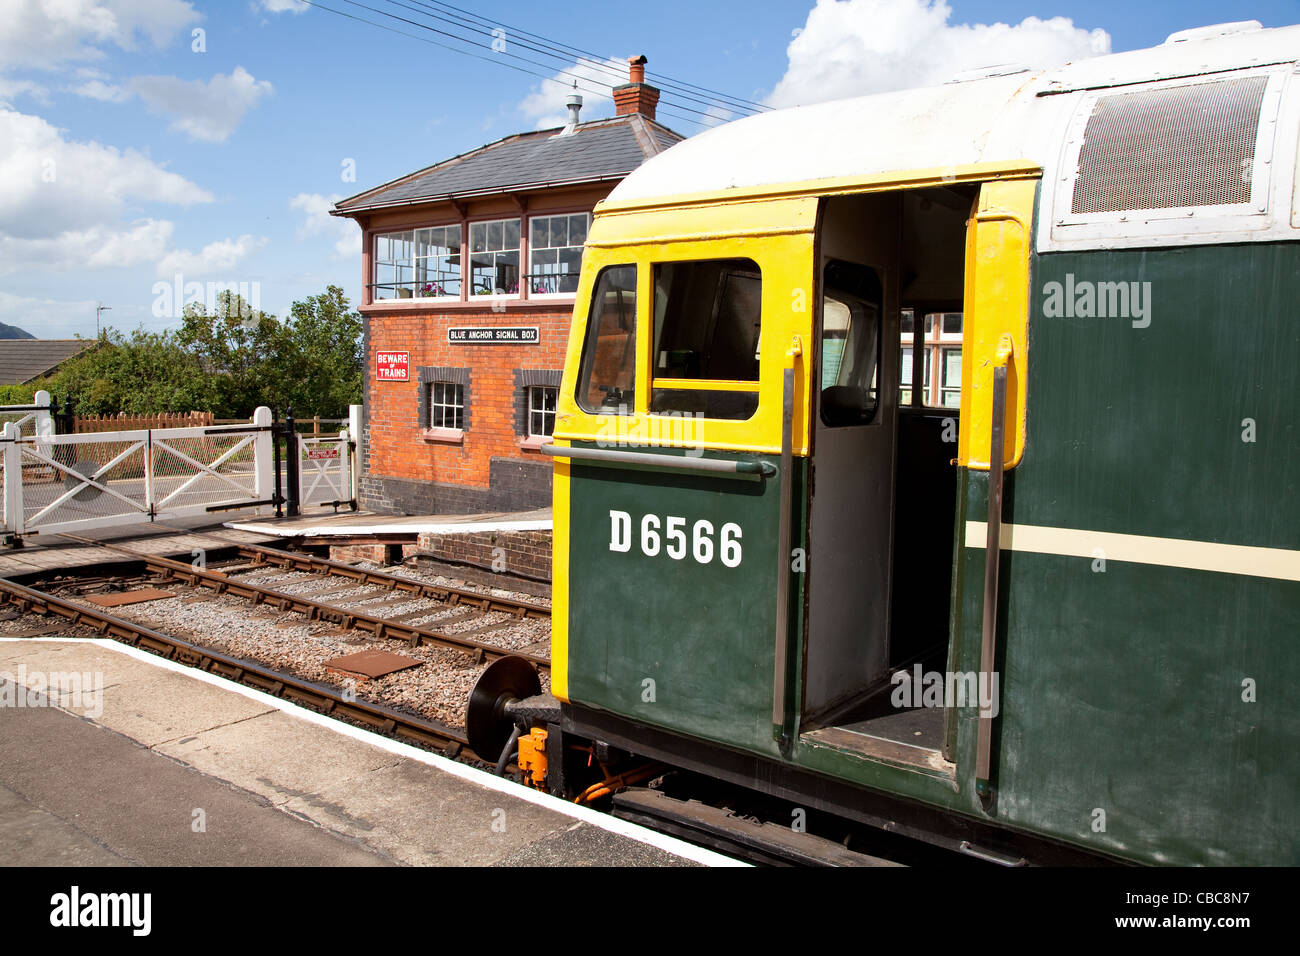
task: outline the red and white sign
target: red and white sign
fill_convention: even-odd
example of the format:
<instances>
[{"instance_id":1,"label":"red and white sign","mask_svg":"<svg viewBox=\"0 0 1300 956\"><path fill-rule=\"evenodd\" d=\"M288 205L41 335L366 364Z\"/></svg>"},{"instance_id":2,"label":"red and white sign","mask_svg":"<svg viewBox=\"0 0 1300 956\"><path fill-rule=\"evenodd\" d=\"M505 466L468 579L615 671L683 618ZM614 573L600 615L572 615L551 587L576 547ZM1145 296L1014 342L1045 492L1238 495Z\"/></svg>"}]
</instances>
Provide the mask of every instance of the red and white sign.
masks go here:
<instances>
[{"instance_id":1,"label":"red and white sign","mask_svg":"<svg viewBox=\"0 0 1300 956\"><path fill-rule=\"evenodd\" d=\"M306 457L310 460L337 460L339 457L339 451L336 447L332 449L309 449Z\"/></svg>"},{"instance_id":2,"label":"red and white sign","mask_svg":"<svg viewBox=\"0 0 1300 956\"><path fill-rule=\"evenodd\" d=\"M376 356L376 380L383 381L408 381L409 375L409 351L377 351Z\"/></svg>"}]
</instances>

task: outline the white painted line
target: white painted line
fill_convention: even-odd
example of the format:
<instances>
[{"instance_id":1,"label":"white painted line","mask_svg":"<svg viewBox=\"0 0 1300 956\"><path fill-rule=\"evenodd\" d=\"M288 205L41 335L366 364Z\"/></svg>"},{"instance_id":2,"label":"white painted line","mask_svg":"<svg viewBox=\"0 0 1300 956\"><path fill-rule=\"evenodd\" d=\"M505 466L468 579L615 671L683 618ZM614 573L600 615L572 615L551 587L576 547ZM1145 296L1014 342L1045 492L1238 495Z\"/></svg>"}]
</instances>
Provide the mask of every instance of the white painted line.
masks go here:
<instances>
[{"instance_id":1,"label":"white painted line","mask_svg":"<svg viewBox=\"0 0 1300 956\"><path fill-rule=\"evenodd\" d=\"M284 537L311 536L345 536L392 533L416 533L445 534L526 531L551 531L554 523L548 519L535 520L486 521L474 522L421 522L417 521L371 525L343 525L283 526L246 522L225 522L224 526L232 529Z\"/></svg>"},{"instance_id":2,"label":"white painted line","mask_svg":"<svg viewBox=\"0 0 1300 956\"><path fill-rule=\"evenodd\" d=\"M1296 581L1300 581L1300 551L1191 540L1018 524L1002 524L1000 536L1000 547L1005 550L1087 558L1103 557L1107 560ZM966 521L966 547L984 549L987 541L987 522Z\"/></svg>"},{"instance_id":3,"label":"white painted line","mask_svg":"<svg viewBox=\"0 0 1300 956\"><path fill-rule=\"evenodd\" d=\"M429 765L488 789L528 802L706 866L721 867L743 867L749 864L592 809L562 800L467 765L325 716L298 705L216 675L165 659L109 638L34 638L0 637L0 643L56 644L81 643L108 648L136 659L242 695L292 716L394 754Z\"/></svg>"}]
</instances>

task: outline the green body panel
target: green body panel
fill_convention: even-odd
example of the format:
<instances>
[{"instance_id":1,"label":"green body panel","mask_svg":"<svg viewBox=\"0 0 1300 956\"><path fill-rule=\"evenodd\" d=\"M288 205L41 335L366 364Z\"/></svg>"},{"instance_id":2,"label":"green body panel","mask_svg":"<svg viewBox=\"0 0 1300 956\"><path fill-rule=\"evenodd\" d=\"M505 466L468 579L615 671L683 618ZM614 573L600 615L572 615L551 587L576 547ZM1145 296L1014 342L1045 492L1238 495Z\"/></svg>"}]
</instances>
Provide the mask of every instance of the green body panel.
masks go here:
<instances>
[{"instance_id":1,"label":"green body panel","mask_svg":"<svg viewBox=\"0 0 1300 956\"><path fill-rule=\"evenodd\" d=\"M1017 470L1013 520L1022 523L1292 549L1300 547L1300 486L1296 455L1300 445L1300 309L1300 242L1043 255L1034 260L1029 348L1028 440L1023 463ZM1071 274L1078 280L1151 282L1151 325L1137 329L1125 318L1045 318L1042 288ZM1254 420L1256 442L1243 442L1244 419Z\"/></svg>"},{"instance_id":2,"label":"green body panel","mask_svg":"<svg viewBox=\"0 0 1300 956\"><path fill-rule=\"evenodd\" d=\"M1300 711L1293 692L1300 678L1300 582L1157 566L1086 558L1003 552L1000 573L1001 708L996 770L998 818L1015 825L1142 861L1182 863L1300 863ZM1300 328L1293 305L1300 290L1300 243L1056 254L1035 259L1029 351L1028 444L1022 464L1008 476L1003 515L1005 522L1296 550L1300 545L1300 497L1297 485L1296 363L1300 360ZM1136 329L1128 319L1043 316L1043 286L1069 274L1080 280L1151 282L1151 325ZM985 551L962 549L961 668L978 668ZM987 514L987 474L970 472L963 480L965 517L983 521ZM974 757L974 719L962 721L959 765ZM1244 680L1257 682L1257 702L1243 701ZM1242 441L1245 418L1254 419L1256 442Z\"/></svg>"},{"instance_id":3,"label":"green body panel","mask_svg":"<svg viewBox=\"0 0 1300 956\"><path fill-rule=\"evenodd\" d=\"M570 563L569 698L574 702L615 712L650 724L766 754L777 753L772 721L776 634L775 606L780 478L692 474L679 471L575 462L570 470ZM714 555L707 565L695 561L691 539L684 560L666 555L666 517L685 517L688 540L698 519L713 523ZM719 558L719 532L728 521L741 526L742 557L738 567L726 567ZM611 551L611 509L631 514L631 549L626 552ZM640 548L640 522L647 513L659 516L659 554L649 558ZM708 452L708 457L758 461L761 456ZM654 448L635 448L630 451L681 454ZM648 700L646 680L653 680L654 701Z\"/></svg>"}]
</instances>

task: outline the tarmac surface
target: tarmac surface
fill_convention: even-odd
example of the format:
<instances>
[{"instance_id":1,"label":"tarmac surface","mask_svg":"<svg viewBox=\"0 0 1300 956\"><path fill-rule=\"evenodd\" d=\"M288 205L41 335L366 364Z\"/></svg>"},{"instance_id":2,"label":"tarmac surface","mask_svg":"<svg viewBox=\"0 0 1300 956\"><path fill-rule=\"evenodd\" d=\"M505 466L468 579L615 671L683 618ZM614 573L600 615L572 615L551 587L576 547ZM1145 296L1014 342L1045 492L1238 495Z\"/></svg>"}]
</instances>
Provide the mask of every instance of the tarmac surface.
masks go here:
<instances>
[{"instance_id":1,"label":"tarmac surface","mask_svg":"<svg viewBox=\"0 0 1300 956\"><path fill-rule=\"evenodd\" d=\"M345 725L260 693L104 639L34 638L0 640L0 858L6 865L115 866L123 865L508 866L667 866L732 863L717 854L556 799L406 745ZM60 686L63 692L45 695L47 686Z\"/></svg>"}]
</instances>

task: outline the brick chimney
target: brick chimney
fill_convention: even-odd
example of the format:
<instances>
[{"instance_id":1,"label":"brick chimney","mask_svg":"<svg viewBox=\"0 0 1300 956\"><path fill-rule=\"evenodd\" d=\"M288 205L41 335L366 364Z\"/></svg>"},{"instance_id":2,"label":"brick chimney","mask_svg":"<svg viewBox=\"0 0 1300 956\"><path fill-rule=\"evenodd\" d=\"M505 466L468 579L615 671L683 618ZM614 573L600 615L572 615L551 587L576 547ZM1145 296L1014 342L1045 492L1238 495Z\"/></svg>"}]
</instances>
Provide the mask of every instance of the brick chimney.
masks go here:
<instances>
[{"instance_id":1,"label":"brick chimney","mask_svg":"<svg viewBox=\"0 0 1300 956\"><path fill-rule=\"evenodd\" d=\"M640 114L651 120L655 119L655 109L660 96L660 90L644 82L647 58L643 55L629 58L629 83L613 88L613 95L616 106L616 116Z\"/></svg>"}]
</instances>

